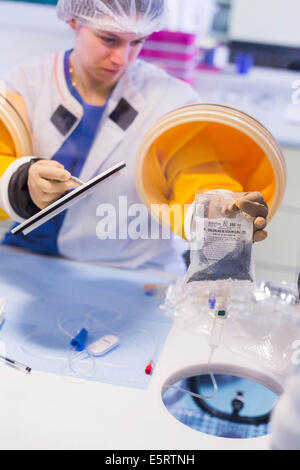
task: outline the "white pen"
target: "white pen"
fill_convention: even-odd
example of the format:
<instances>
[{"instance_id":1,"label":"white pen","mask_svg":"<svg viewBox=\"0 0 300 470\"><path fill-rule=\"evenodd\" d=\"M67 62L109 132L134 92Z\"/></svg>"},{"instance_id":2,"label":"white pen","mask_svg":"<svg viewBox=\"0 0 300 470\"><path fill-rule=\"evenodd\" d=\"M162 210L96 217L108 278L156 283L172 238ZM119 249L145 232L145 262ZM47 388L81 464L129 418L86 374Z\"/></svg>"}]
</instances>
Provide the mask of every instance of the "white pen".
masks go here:
<instances>
[{"instance_id":1,"label":"white pen","mask_svg":"<svg viewBox=\"0 0 300 470\"><path fill-rule=\"evenodd\" d=\"M53 179L48 180L51 181L59 183L64 183L71 180L75 182L80 186L84 185L85 184L84 181L83 181L76 177L72 175L71 175L67 181L57 180L55 179L51 180Z\"/></svg>"},{"instance_id":2,"label":"white pen","mask_svg":"<svg viewBox=\"0 0 300 470\"><path fill-rule=\"evenodd\" d=\"M70 178L70 180L72 180L78 184L80 185L84 185L85 183L83 181L76 177L72 175Z\"/></svg>"}]
</instances>

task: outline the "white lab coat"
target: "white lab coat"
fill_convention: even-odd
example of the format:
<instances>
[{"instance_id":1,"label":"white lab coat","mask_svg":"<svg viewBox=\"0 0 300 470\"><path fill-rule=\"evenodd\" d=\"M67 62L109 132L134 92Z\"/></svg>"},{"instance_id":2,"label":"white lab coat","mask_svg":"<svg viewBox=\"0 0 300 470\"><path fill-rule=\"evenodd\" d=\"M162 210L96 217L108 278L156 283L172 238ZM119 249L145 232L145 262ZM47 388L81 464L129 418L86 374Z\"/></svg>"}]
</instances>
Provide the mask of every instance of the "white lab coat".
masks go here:
<instances>
[{"instance_id":1,"label":"white lab coat","mask_svg":"<svg viewBox=\"0 0 300 470\"><path fill-rule=\"evenodd\" d=\"M138 149L145 134L160 117L176 108L199 101L199 97L190 86L168 75L153 65L137 60L130 68L118 84L111 95L94 142L81 173L80 178L86 181L122 160L126 161L127 166L121 173L103 182L94 193L75 205L69 208L58 236L58 244L60 255L80 261L95 262L114 267L120 267L129 269L148 268L178 271L183 269L181 254L186 247L182 240L120 239L111 239L101 240L102 229L99 205L107 203L112 204L115 208L119 208L119 196L126 196L129 207L140 202L135 186L134 173L135 161ZM29 64L25 64L13 69L5 79L8 89L21 94L26 101L33 138L33 156L51 159L78 124L83 114L82 106L71 94L67 86L64 71L64 52L44 58L36 58ZM125 132L108 117L118 104L123 97L139 114ZM1 179L1 192L2 206L15 221L23 221L13 210L9 203L7 191L10 178L14 171L30 158L24 157L15 161L6 171ZM49 119L60 104L79 119L64 137ZM117 211L117 228L127 215L125 210ZM147 213L144 217L148 224L151 218Z\"/></svg>"}]
</instances>

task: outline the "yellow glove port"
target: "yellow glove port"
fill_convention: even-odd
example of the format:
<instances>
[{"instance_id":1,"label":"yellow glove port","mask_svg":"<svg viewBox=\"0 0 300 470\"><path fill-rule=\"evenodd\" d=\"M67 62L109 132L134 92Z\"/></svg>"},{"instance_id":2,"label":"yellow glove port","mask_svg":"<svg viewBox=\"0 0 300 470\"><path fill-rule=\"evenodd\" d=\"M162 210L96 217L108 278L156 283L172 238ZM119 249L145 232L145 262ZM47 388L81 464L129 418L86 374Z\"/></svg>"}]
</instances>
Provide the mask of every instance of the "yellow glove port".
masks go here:
<instances>
[{"instance_id":1,"label":"yellow glove port","mask_svg":"<svg viewBox=\"0 0 300 470\"><path fill-rule=\"evenodd\" d=\"M20 95L8 92L3 97L1 94L0 111L0 178L15 159L23 156L31 154L31 137L29 129L28 119L26 107L24 100ZM0 210L0 220L4 220L10 218L1 207Z\"/></svg>"},{"instance_id":2,"label":"yellow glove port","mask_svg":"<svg viewBox=\"0 0 300 470\"><path fill-rule=\"evenodd\" d=\"M136 185L141 199L146 205L148 209L160 222L170 226L176 234L183 235L184 213L193 201L197 190L226 189L233 192L260 192L270 208L269 221L273 217L282 200L286 182L286 172L285 163L279 146L271 134L257 121L235 108L218 105L196 104L181 108L170 113L153 126L145 137L138 152L136 166ZM152 210L153 205L181 206L182 217L176 220L165 211Z\"/></svg>"}]
</instances>

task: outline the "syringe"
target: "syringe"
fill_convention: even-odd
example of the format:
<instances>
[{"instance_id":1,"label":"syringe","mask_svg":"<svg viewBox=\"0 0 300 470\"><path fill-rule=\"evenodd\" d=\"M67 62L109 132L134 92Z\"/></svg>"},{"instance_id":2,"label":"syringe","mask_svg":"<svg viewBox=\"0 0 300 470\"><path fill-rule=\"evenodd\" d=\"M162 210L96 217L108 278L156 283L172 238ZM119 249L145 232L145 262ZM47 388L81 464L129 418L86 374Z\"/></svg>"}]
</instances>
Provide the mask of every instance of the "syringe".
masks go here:
<instances>
[{"instance_id":1,"label":"syringe","mask_svg":"<svg viewBox=\"0 0 300 470\"><path fill-rule=\"evenodd\" d=\"M17 361L15 361L4 356L0 355L0 359L19 370L26 373L26 374L30 374L31 372L31 368Z\"/></svg>"}]
</instances>

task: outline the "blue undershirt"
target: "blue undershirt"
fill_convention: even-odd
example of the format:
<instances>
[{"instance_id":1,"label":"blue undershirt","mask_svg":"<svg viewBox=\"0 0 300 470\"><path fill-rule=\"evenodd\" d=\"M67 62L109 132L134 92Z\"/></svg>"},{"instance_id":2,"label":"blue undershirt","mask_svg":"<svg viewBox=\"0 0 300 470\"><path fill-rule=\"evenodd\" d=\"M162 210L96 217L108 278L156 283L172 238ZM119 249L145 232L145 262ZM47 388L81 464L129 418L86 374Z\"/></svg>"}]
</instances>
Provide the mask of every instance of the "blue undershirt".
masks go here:
<instances>
[{"instance_id":1,"label":"blue undershirt","mask_svg":"<svg viewBox=\"0 0 300 470\"><path fill-rule=\"evenodd\" d=\"M77 126L71 134L65 141L52 159L61 163L74 176L80 177L82 169L96 137L97 131L106 106L95 106L85 103L77 90L72 84L72 80L69 68L69 57L72 50L65 51L64 62L64 69L66 81L70 92L81 104L83 108L83 117ZM64 211L52 219L25 236L23 234L13 235L10 232L5 235L2 244L22 247L32 251L50 255L55 255L59 254L57 242L57 238L67 211ZM19 224L15 223L12 228Z\"/></svg>"}]
</instances>

